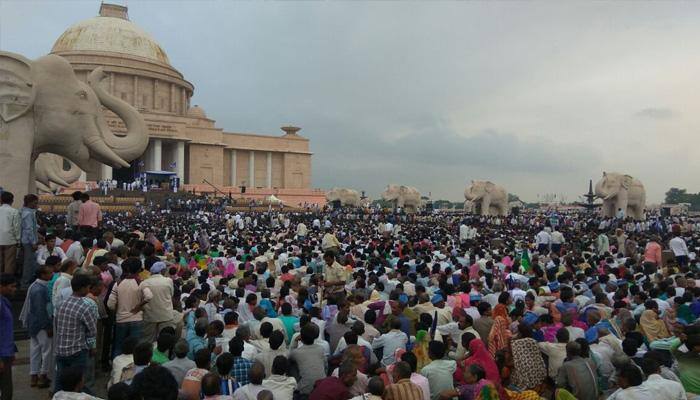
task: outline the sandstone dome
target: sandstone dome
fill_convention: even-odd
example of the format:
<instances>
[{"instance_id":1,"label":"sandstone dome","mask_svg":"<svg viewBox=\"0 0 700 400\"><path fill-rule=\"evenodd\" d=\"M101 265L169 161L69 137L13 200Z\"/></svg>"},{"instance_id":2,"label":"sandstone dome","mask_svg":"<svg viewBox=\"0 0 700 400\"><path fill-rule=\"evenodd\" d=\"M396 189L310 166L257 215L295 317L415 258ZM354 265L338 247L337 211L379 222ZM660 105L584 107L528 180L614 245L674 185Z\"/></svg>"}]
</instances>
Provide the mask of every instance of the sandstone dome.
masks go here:
<instances>
[{"instance_id":1,"label":"sandstone dome","mask_svg":"<svg viewBox=\"0 0 700 400\"><path fill-rule=\"evenodd\" d=\"M205 112L203 108L202 108L198 105L193 105L195 106L189 108L187 114L188 117L196 118L207 119L207 117Z\"/></svg>"},{"instance_id":2,"label":"sandstone dome","mask_svg":"<svg viewBox=\"0 0 700 400\"><path fill-rule=\"evenodd\" d=\"M146 59L170 66L170 62L167 55L160 45L145 30L128 20L128 15L125 7L103 3L100 11L100 15L77 23L68 28L55 42L51 52L57 54L72 52L96 52L117 53Z\"/></svg>"}]
</instances>

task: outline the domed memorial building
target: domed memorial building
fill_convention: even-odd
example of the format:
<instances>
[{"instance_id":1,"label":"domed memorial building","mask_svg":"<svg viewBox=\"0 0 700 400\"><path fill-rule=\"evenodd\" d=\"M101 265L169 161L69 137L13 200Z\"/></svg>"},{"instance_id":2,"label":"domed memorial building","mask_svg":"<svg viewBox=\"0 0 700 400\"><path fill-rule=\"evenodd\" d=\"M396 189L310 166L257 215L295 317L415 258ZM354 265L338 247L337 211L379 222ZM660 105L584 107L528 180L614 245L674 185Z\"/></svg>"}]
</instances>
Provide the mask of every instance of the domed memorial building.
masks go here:
<instances>
[{"instance_id":1,"label":"domed memorial building","mask_svg":"<svg viewBox=\"0 0 700 400\"><path fill-rule=\"evenodd\" d=\"M102 3L98 16L79 22L69 28L56 40L51 52L67 59L72 65L78 78L86 81L89 73L101 65L108 77L102 81L105 90L136 107L143 115L147 125L149 144L145 153L131 163L131 168L113 169L104 165L86 175L87 180L115 179L121 181L129 181L141 171L173 171L187 187L205 190L212 188L205 181L227 192L238 193L240 186L247 186L249 194L273 194L287 201L312 201L316 197L323 198L319 191L311 190L311 153L309 149L309 140L299 135L297 127L282 127L283 134L279 136L226 132L215 123L200 106L190 104L195 88L171 63L165 51L151 35L129 20L127 6ZM126 131L124 124L116 115L106 109L108 124L117 133Z\"/></svg>"}]
</instances>

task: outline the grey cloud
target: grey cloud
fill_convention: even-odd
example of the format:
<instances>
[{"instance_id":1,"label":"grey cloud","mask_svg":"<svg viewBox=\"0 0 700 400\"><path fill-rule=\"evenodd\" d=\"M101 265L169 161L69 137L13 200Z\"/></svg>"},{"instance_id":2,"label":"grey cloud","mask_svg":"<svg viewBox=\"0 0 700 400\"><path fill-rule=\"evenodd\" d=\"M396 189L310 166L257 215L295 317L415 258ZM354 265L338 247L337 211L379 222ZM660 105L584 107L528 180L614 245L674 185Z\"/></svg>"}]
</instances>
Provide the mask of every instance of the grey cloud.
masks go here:
<instances>
[{"instance_id":1,"label":"grey cloud","mask_svg":"<svg viewBox=\"0 0 700 400\"><path fill-rule=\"evenodd\" d=\"M589 177L597 178L603 169L632 172L646 183L650 201L660 201L670 185L698 191L696 175L699 162L686 151L700 144L693 128L698 125L696 71L699 61L688 47L688 39L700 35L697 19L700 2L671 3L589 2L267 2L159 0L129 2L130 19L152 35L167 52L172 63L196 87L193 103L201 105L220 127L230 131L280 134L279 126L290 123L303 127L301 134L310 139L313 153L313 183L314 187L351 186L377 194L387 182L412 184L433 195L458 200L467 179L490 178L527 200L535 200L537 193L564 192L571 198L585 191ZM71 24L96 15L100 3L95 1L0 1L0 48L35 58L47 53L56 38ZM659 139L668 131L676 132L677 140Z\"/></svg>"},{"instance_id":2,"label":"grey cloud","mask_svg":"<svg viewBox=\"0 0 700 400\"><path fill-rule=\"evenodd\" d=\"M670 119L674 117L676 113L672 110L668 108L645 108L635 113L636 117L648 118L661 120Z\"/></svg>"}]
</instances>

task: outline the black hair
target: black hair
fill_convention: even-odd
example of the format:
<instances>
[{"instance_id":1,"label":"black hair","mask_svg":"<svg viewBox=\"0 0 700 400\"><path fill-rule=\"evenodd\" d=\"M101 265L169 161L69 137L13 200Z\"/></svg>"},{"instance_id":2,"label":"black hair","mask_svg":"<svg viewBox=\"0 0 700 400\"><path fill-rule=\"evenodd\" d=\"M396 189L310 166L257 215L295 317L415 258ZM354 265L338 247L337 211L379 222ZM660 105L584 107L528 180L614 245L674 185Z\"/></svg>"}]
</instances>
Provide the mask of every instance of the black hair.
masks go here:
<instances>
[{"instance_id":1,"label":"black hair","mask_svg":"<svg viewBox=\"0 0 700 400\"><path fill-rule=\"evenodd\" d=\"M475 376L477 378L477 382L478 381L482 379L485 379L486 375L486 373L484 369L481 365L476 364L472 364L470 365L469 366L469 370L470 374Z\"/></svg>"},{"instance_id":2,"label":"black hair","mask_svg":"<svg viewBox=\"0 0 700 400\"><path fill-rule=\"evenodd\" d=\"M211 358L211 353L208 349L204 348L205 349L199 349L196 353L195 351L194 360L198 368L209 369Z\"/></svg>"},{"instance_id":3,"label":"black hair","mask_svg":"<svg viewBox=\"0 0 700 400\"><path fill-rule=\"evenodd\" d=\"M92 284L92 280L90 275L82 274L75 274L71 280L71 287L73 292L76 293L80 291L85 288L89 288Z\"/></svg>"},{"instance_id":4,"label":"black hair","mask_svg":"<svg viewBox=\"0 0 700 400\"><path fill-rule=\"evenodd\" d=\"M219 374L224 375L228 375L233 367L234 362L234 358L232 354L228 352L221 353L216 359L216 368Z\"/></svg>"},{"instance_id":5,"label":"black hair","mask_svg":"<svg viewBox=\"0 0 700 400\"><path fill-rule=\"evenodd\" d=\"M618 372L620 377L624 377L629 385L630 386L638 386L642 384L644 380L641 370L636 366L630 363L621 367Z\"/></svg>"},{"instance_id":6,"label":"black hair","mask_svg":"<svg viewBox=\"0 0 700 400\"><path fill-rule=\"evenodd\" d=\"M146 368L140 373L135 376L132 383L132 388L135 394L142 400L176 400L178 397L178 384L170 371L163 367L158 365L154 365Z\"/></svg>"},{"instance_id":7,"label":"black hair","mask_svg":"<svg viewBox=\"0 0 700 400\"><path fill-rule=\"evenodd\" d=\"M429 346L428 350L429 356L431 360L436 360L444 358L446 350L444 343L434 340L429 342Z\"/></svg>"},{"instance_id":8,"label":"black hair","mask_svg":"<svg viewBox=\"0 0 700 400\"><path fill-rule=\"evenodd\" d=\"M276 350L280 348L280 347L285 341L285 336L281 331L277 330L272 332L269 336L269 343L272 350Z\"/></svg>"},{"instance_id":9,"label":"black hair","mask_svg":"<svg viewBox=\"0 0 700 400\"><path fill-rule=\"evenodd\" d=\"M203 396L214 396L220 394L221 388L221 380L218 374L210 372L202 377L201 382L201 388Z\"/></svg>"},{"instance_id":10,"label":"black hair","mask_svg":"<svg viewBox=\"0 0 700 400\"><path fill-rule=\"evenodd\" d=\"M411 352L405 352L401 357L401 361L408 363L411 368L412 373L417 371L417 358L415 354Z\"/></svg>"},{"instance_id":11,"label":"black hair","mask_svg":"<svg viewBox=\"0 0 700 400\"><path fill-rule=\"evenodd\" d=\"M289 361L284 355L279 355L274 358L272 365L272 369L271 370L272 374L281 375L285 375L289 368Z\"/></svg>"},{"instance_id":12,"label":"black hair","mask_svg":"<svg viewBox=\"0 0 700 400\"><path fill-rule=\"evenodd\" d=\"M72 366L61 370L61 373L59 377L59 380L63 389L69 392L74 392L78 391L79 386L83 379L83 368L79 366Z\"/></svg>"},{"instance_id":13,"label":"black hair","mask_svg":"<svg viewBox=\"0 0 700 400\"><path fill-rule=\"evenodd\" d=\"M144 366L149 364L151 360L153 348L151 342L140 342L135 346L133 354L134 360L134 364L138 366Z\"/></svg>"}]
</instances>

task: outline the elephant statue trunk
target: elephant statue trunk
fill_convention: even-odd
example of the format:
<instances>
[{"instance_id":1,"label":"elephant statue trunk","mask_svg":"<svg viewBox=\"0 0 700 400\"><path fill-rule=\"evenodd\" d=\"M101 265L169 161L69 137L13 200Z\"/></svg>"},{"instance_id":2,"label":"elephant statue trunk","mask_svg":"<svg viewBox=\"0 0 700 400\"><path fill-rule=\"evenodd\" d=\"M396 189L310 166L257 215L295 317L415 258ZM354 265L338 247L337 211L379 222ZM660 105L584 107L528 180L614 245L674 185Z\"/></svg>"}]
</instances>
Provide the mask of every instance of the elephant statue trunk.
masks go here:
<instances>
[{"instance_id":1,"label":"elephant statue trunk","mask_svg":"<svg viewBox=\"0 0 700 400\"><path fill-rule=\"evenodd\" d=\"M80 168L75 164L57 155L49 153L41 153L35 162L35 171L37 187L40 187L39 182L45 187L50 187L54 185L66 187L79 179L82 172ZM64 169L64 163L69 163L69 169Z\"/></svg>"},{"instance_id":2,"label":"elephant statue trunk","mask_svg":"<svg viewBox=\"0 0 700 400\"><path fill-rule=\"evenodd\" d=\"M123 136L118 136L108 127L105 118L97 118L97 122L101 135L109 149L125 160L132 160L141 156L148 146L148 136L145 134L146 130L144 119L138 111L127 103L108 93L101 87L100 82L107 77L102 68L98 67L89 74L87 80L89 85L95 93L102 104L110 110L117 114L125 123L128 132Z\"/></svg>"}]
</instances>

